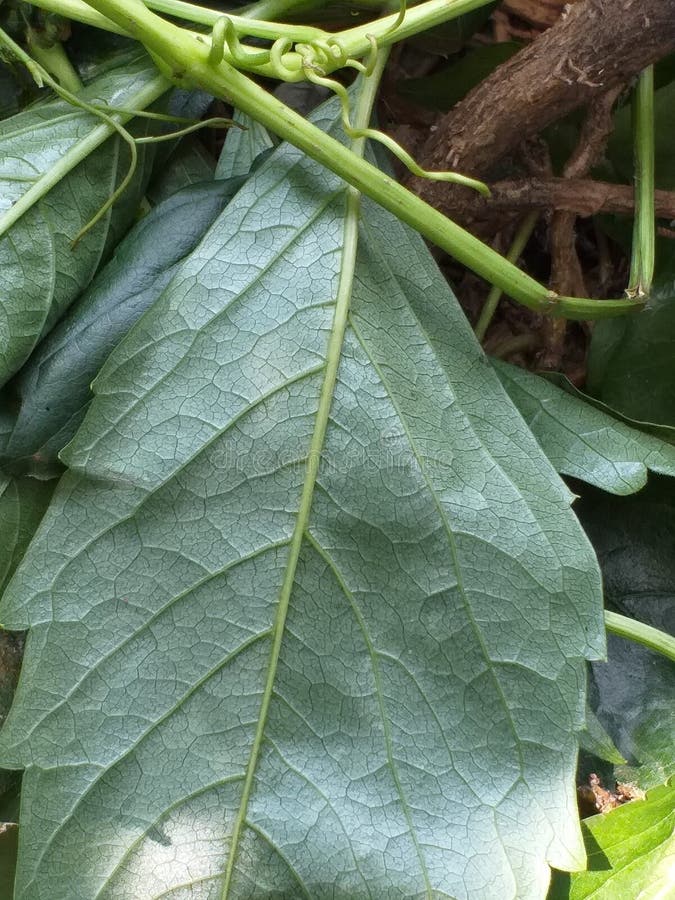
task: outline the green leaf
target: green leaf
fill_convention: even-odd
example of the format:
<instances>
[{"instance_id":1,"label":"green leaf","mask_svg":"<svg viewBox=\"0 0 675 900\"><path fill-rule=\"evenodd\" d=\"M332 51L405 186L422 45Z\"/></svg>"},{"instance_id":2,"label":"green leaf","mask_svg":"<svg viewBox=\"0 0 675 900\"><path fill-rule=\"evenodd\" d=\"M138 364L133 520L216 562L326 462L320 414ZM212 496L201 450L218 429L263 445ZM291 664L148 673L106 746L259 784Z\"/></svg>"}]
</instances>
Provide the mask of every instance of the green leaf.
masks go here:
<instances>
[{"instance_id":1,"label":"green leaf","mask_svg":"<svg viewBox=\"0 0 675 900\"><path fill-rule=\"evenodd\" d=\"M605 651L599 576L593 552L570 509L570 495L508 400L422 240L378 207L366 202L359 225L352 191L293 148L283 145L240 191L163 295L114 352L95 381L95 399L64 459L69 466L29 554L5 596L1 613L13 627L31 626L17 699L1 737L0 763L25 767L17 900L100 900L162 895L237 898L486 897L543 898L550 880L546 863L569 869L584 863L574 788L577 738L584 714L585 657L597 658ZM338 113L333 102L315 117L326 127Z\"/></svg>"},{"instance_id":2,"label":"green leaf","mask_svg":"<svg viewBox=\"0 0 675 900\"><path fill-rule=\"evenodd\" d=\"M586 752L594 755L603 760L616 765L622 765L627 762L618 750L611 738L591 708L587 707L586 712L586 726L580 734L580 745Z\"/></svg>"},{"instance_id":3,"label":"green leaf","mask_svg":"<svg viewBox=\"0 0 675 900\"><path fill-rule=\"evenodd\" d=\"M236 109L233 116L234 122L242 127L234 127L229 130L216 169L216 178L229 178L243 175L249 172L255 161L259 156L273 148L274 144L268 132L264 127Z\"/></svg>"},{"instance_id":4,"label":"green leaf","mask_svg":"<svg viewBox=\"0 0 675 900\"><path fill-rule=\"evenodd\" d=\"M495 360L493 364L502 383L542 448L558 472L578 478L614 494L629 494L639 490L646 484L648 470L675 476L675 448L656 437L635 430L598 409L568 394L545 379L517 367Z\"/></svg>"},{"instance_id":5,"label":"green leaf","mask_svg":"<svg viewBox=\"0 0 675 900\"><path fill-rule=\"evenodd\" d=\"M193 184L197 184L213 179L215 170L215 160L208 155L198 137L190 135L181 140L175 150L161 166L153 177L146 192L146 197L154 206L166 200L178 191Z\"/></svg>"},{"instance_id":6,"label":"green leaf","mask_svg":"<svg viewBox=\"0 0 675 900\"><path fill-rule=\"evenodd\" d=\"M54 485L30 478L14 479L0 472L0 593L3 591L21 559L46 509L54 489Z\"/></svg>"},{"instance_id":7,"label":"green leaf","mask_svg":"<svg viewBox=\"0 0 675 900\"><path fill-rule=\"evenodd\" d=\"M675 164L672 151L672 135L675 128L675 82L670 82L654 92L655 131L654 136L655 168L655 182L658 189L675 190ZM626 104L615 113L613 130L608 142L607 155L619 176L626 181L632 182L634 175L633 142L630 104Z\"/></svg>"},{"instance_id":8,"label":"green leaf","mask_svg":"<svg viewBox=\"0 0 675 900\"><path fill-rule=\"evenodd\" d=\"M53 484L27 479L13 479L0 472L0 595L21 560L50 500L53 490ZM0 723L4 722L11 705L21 665L24 637L7 631L0 625ZM11 773L0 771L0 796L2 796L14 777ZM0 846L0 856L4 850ZM0 824L4 821L0 815Z\"/></svg>"},{"instance_id":9,"label":"green leaf","mask_svg":"<svg viewBox=\"0 0 675 900\"><path fill-rule=\"evenodd\" d=\"M22 365L42 335L48 331L93 276L104 254L118 241L134 215L147 177L146 169L152 154L139 149L140 161L134 181L115 207L72 248L72 240L104 203L128 168L128 150L118 136L92 151L35 204L0 239L0 291L3 299L0 317L0 385ZM99 119L58 99L37 105L4 121L0 138L0 213L8 213L39 179L64 164L80 141L90 138L101 124ZM106 101L117 106L134 106L135 100L158 76L146 59L122 70L116 69L90 85L81 94L89 100ZM0 215L0 229L5 219Z\"/></svg>"},{"instance_id":10,"label":"green leaf","mask_svg":"<svg viewBox=\"0 0 675 900\"><path fill-rule=\"evenodd\" d=\"M588 362L588 391L602 401L634 419L675 427L675 367L673 361L675 350L675 259L671 248L669 258L662 261L655 277L647 308L637 316L597 323L593 333Z\"/></svg>"},{"instance_id":11,"label":"green leaf","mask_svg":"<svg viewBox=\"0 0 675 900\"><path fill-rule=\"evenodd\" d=\"M562 372L544 372L541 376L569 394L609 415L613 419L617 419L633 429L653 435L670 444L675 444L675 427L669 426L632 418L574 386Z\"/></svg>"},{"instance_id":12,"label":"green leaf","mask_svg":"<svg viewBox=\"0 0 675 900\"><path fill-rule=\"evenodd\" d=\"M632 497L614 497L592 489L584 489L575 509L592 541L602 567L607 606L669 633L675 632L675 557L673 539L675 532L675 480L652 476L647 487ZM605 782L611 785L613 777L626 782L636 780L644 788L664 782L675 773L675 711L672 706L675 693L675 666L662 656L630 641L609 634L607 662L593 664L590 698L592 708L629 764L606 774Z\"/></svg>"},{"instance_id":13,"label":"green leaf","mask_svg":"<svg viewBox=\"0 0 675 900\"><path fill-rule=\"evenodd\" d=\"M119 245L113 259L104 267L68 314L40 345L11 385L11 391L20 404L16 419L3 452L4 459L11 462L12 471L26 471L48 477L63 470L56 456L73 436L82 420L91 397L90 384L113 349L145 311L153 304L177 272L182 261L192 252L208 229L244 182L244 177L223 181L213 181L183 189L157 206L134 227Z\"/></svg>"},{"instance_id":14,"label":"green leaf","mask_svg":"<svg viewBox=\"0 0 675 900\"><path fill-rule=\"evenodd\" d=\"M583 829L588 855L589 871L568 875L556 874L549 896L550 900L616 900L625 899L656 900L672 896L673 878L673 865L675 861L675 786L664 785L649 792L647 799L633 801L604 815L597 815L584 820Z\"/></svg>"}]
</instances>

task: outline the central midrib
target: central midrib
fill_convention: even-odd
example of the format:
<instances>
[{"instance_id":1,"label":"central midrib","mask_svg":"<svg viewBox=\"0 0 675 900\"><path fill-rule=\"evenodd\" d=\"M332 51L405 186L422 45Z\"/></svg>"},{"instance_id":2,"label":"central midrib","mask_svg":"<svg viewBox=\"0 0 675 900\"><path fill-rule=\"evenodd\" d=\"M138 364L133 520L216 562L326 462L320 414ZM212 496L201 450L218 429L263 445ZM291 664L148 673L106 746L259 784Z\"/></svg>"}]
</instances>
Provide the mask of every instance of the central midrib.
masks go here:
<instances>
[{"instance_id":1,"label":"central midrib","mask_svg":"<svg viewBox=\"0 0 675 900\"><path fill-rule=\"evenodd\" d=\"M233 828L222 892L222 900L227 900L230 893L239 843L247 812L248 804L258 763L271 701L291 595L303 541L308 525L320 460L323 449L348 317L357 252L360 193L349 186L346 190L346 205L340 271L334 316L326 353L326 365L307 462L307 468L289 551L288 559L279 595L273 630L269 665L254 738L246 771L240 804Z\"/></svg>"}]
</instances>

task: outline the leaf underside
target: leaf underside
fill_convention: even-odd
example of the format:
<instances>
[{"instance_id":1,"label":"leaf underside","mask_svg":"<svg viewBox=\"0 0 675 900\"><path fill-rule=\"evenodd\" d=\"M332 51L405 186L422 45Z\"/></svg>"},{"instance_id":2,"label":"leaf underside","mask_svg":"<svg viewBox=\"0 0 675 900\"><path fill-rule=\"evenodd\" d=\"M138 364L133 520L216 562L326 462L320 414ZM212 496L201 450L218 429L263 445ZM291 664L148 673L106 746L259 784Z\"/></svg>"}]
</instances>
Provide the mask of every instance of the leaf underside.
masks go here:
<instances>
[{"instance_id":1,"label":"leaf underside","mask_svg":"<svg viewBox=\"0 0 675 900\"><path fill-rule=\"evenodd\" d=\"M148 176L147 165L152 156L145 147L139 149L139 165L130 188L121 199L73 248L72 242L82 227L97 213L127 171L129 154L120 137L113 137L95 150L58 182L54 188L26 212L0 240L0 386L19 368L38 342L92 278L106 250L117 242L134 214ZM3 122L0 131L0 214L16 203L40 177L49 172L101 123L99 119L58 99L32 107ZM124 69L109 72L82 92L85 99L125 107L136 93L158 74L146 59Z\"/></svg>"},{"instance_id":2,"label":"leaf underside","mask_svg":"<svg viewBox=\"0 0 675 900\"><path fill-rule=\"evenodd\" d=\"M285 145L248 181L157 302L114 353L95 382L95 399L65 458L70 468L0 610L6 625L31 628L17 699L2 736L1 764L25 768L17 900L185 898L543 898L549 881L548 862L564 869L584 864L574 793L576 735L584 717L585 663L604 652L599 573L590 546L569 508L571 498L505 395L421 240L376 206L364 204L352 301L306 529L294 560L291 550L322 386L342 258L346 189L331 175ZM287 615L280 615L283 579L291 585ZM316 119L324 128L334 120L334 104Z\"/></svg>"},{"instance_id":3,"label":"leaf underside","mask_svg":"<svg viewBox=\"0 0 675 900\"><path fill-rule=\"evenodd\" d=\"M649 471L675 476L675 447L655 436L638 431L578 398L569 394L545 379L511 365L495 360L493 364L502 383L557 472L579 478L607 492L622 495L632 494L645 486Z\"/></svg>"}]
</instances>

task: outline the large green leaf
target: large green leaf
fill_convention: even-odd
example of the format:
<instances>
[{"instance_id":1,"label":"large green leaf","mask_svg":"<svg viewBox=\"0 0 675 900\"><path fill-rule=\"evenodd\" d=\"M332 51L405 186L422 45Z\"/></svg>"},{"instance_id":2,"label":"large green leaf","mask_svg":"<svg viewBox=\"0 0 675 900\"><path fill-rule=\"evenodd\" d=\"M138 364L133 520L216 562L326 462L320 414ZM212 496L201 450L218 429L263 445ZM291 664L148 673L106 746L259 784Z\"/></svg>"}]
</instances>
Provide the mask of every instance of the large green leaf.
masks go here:
<instances>
[{"instance_id":1,"label":"large green leaf","mask_svg":"<svg viewBox=\"0 0 675 900\"><path fill-rule=\"evenodd\" d=\"M72 248L72 240L104 203L128 168L128 151L120 137L111 138L88 155L33 206L0 239L0 385L22 365L41 336L46 333L93 276L104 254L116 243L136 212L152 156L147 148L139 150L140 160L134 180L119 202ZM4 121L0 127L0 213L6 213L41 178L63 163L79 142L91 137L101 124L99 118L57 99L37 105ZM83 90L82 97L91 101L104 101L117 107L133 107L158 75L146 58L130 66L112 70Z\"/></svg>"},{"instance_id":2,"label":"large green leaf","mask_svg":"<svg viewBox=\"0 0 675 900\"><path fill-rule=\"evenodd\" d=\"M112 260L99 272L83 295L35 351L10 387L14 400L20 404L15 422L1 455L15 472L23 470L46 476L61 474L57 454L73 436L82 420L91 397L90 384L115 346L159 296L177 271L183 259L188 256L245 180L241 177L195 185L178 192L162 202L133 227L117 248Z\"/></svg>"},{"instance_id":3,"label":"large green leaf","mask_svg":"<svg viewBox=\"0 0 675 900\"><path fill-rule=\"evenodd\" d=\"M357 223L352 192L293 148L284 146L247 182L153 308L115 351L96 380L94 404L64 458L70 467L4 600L0 614L14 627L31 626L17 699L1 737L0 763L25 768L17 900L120 900L162 896L201 898L542 898L549 884L547 862L564 869L584 864L574 791L577 730L583 723L585 663L604 652L599 573L590 545L569 508L571 498L506 396L422 241L381 209L365 204L351 302L348 306ZM333 104L316 117L325 127L337 113Z\"/></svg>"},{"instance_id":4,"label":"large green leaf","mask_svg":"<svg viewBox=\"0 0 675 900\"><path fill-rule=\"evenodd\" d=\"M589 861L589 871L570 876L556 875L549 900L637 900L667 900L672 894L675 881L675 786L664 785L649 792L647 800L632 802L605 815L597 815L585 820L583 826Z\"/></svg>"},{"instance_id":5,"label":"large green leaf","mask_svg":"<svg viewBox=\"0 0 675 900\"><path fill-rule=\"evenodd\" d=\"M493 363L502 383L557 471L581 479L614 494L629 494L639 490L646 484L648 470L675 476L675 448L656 437L635 430L600 410L567 393L545 379L494 359Z\"/></svg>"}]
</instances>

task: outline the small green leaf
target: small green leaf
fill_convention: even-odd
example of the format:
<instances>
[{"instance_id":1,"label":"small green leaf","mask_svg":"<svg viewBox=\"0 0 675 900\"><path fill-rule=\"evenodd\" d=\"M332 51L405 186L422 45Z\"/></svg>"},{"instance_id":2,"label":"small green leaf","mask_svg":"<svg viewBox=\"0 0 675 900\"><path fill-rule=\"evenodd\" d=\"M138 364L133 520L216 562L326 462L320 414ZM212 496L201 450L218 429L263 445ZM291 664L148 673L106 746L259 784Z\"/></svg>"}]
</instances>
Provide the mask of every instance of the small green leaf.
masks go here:
<instances>
[{"instance_id":1,"label":"small green leaf","mask_svg":"<svg viewBox=\"0 0 675 900\"><path fill-rule=\"evenodd\" d=\"M588 391L604 403L635 419L675 427L675 306L675 256L669 247L669 257L663 258L655 276L647 308L635 316L597 323L593 331L588 362Z\"/></svg>"},{"instance_id":2,"label":"small green leaf","mask_svg":"<svg viewBox=\"0 0 675 900\"><path fill-rule=\"evenodd\" d=\"M627 762L618 750L611 738L591 708L587 706L586 715L586 726L580 734L580 745L586 752L615 765L622 765Z\"/></svg>"},{"instance_id":3,"label":"small green leaf","mask_svg":"<svg viewBox=\"0 0 675 900\"><path fill-rule=\"evenodd\" d=\"M135 213L147 176L152 152L142 148L134 181L120 201L72 248L72 240L108 198L128 167L128 150L119 137L113 137L90 153L46 194L26 211L0 240L0 386L23 364L37 342L52 326L91 279L103 257L120 238ZM81 141L90 138L101 122L89 113L58 99L36 105L4 121L0 138L0 213L6 215L40 178L63 164ZM105 101L118 106L133 105L135 99L158 75L145 58L134 65L112 71L86 88L81 95L92 101ZM0 215L0 229L6 218Z\"/></svg>"},{"instance_id":4,"label":"small green leaf","mask_svg":"<svg viewBox=\"0 0 675 900\"><path fill-rule=\"evenodd\" d=\"M229 178L243 175L249 172L255 161L261 155L274 147L274 143L268 132L264 127L236 109L233 118L240 127L234 127L229 130L216 169L216 178Z\"/></svg>"},{"instance_id":5,"label":"small green leaf","mask_svg":"<svg viewBox=\"0 0 675 900\"><path fill-rule=\"evenodd\" d=\"M493 364L505 388L544 451L558 472L578 478L614 494L629 494L639 490L646 484L648 470L675 476L675 447L655 437L633 429L598 409L567 393L545 379L517 367L495 360Z\"/></svg>"},{"instance_id":6,"label":"small green leaf","mask_svg":"<svg viewBox=\"0 0 675 900\"><path fill-rule=\"evenodd\" d=\"M565 875L556 872L548 900L624 900L665 900L672 895L674 883L675 849L675 786L664 785L650 790L645 800L635 800L608 813L594 816L583 821L582 826L588 857L588 871Z\"/></svg>"},{"instance_id":7,"label":"small green leaf","mask_svg":"<svg viewBox=\"0 0 675 900\"><path fill-rule=\"evenodd\" d=\"M156 167L146 193L146 198L155 206L185 187L214 179L215 160L207 154L199 138L193 135L189 135L180 141L178 145L168 158L161 166Z\"/></svg>"},{"instance_id":8,"label":"small green leaf","mask_svg":"<svg viewBox=\"0 0 675 900\"><path fill-rule=\"evenodd\" d=\"M675 427L632 418L624 414L588 393L581 390L570 382L566 376L559 372L545 372L540 375L549 381L579 400L598 409L612 418L621 421L632 429L653 435L670 444L675 444Z\"/></svg>"}]
</instances>

